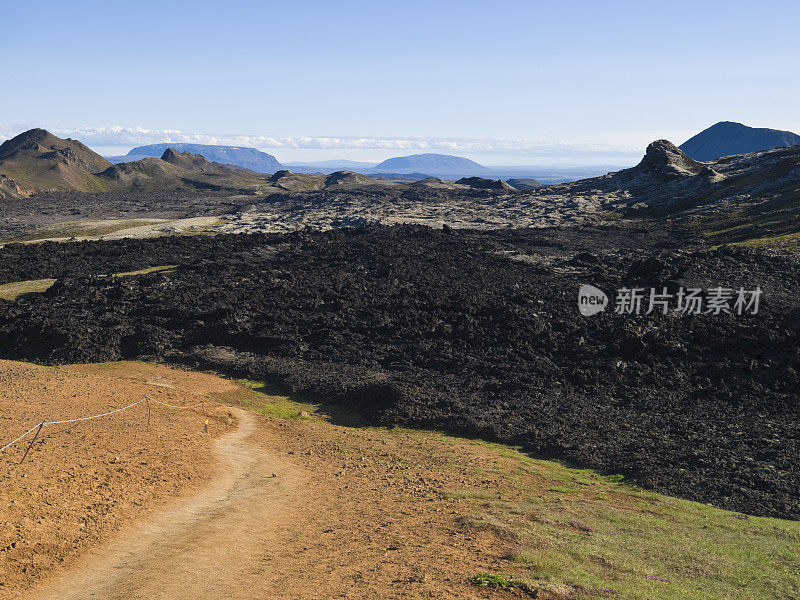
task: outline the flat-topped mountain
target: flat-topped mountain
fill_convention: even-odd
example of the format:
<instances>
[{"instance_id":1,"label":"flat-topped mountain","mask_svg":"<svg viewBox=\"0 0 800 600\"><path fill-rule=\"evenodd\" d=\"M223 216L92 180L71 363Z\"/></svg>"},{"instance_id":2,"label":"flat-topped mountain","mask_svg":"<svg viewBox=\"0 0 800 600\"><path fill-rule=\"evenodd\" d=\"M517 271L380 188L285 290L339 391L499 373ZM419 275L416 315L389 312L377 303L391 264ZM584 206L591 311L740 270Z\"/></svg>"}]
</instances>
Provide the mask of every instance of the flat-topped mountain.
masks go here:
<instances>
[{"instance_id":1,"label":"flat-topped mountain","mask_svg":"<svg viewBox=\"0 0 800 600\"><path fill-rule=\"evenodd\" d=\"M681 145L680 149L693 159L701 161L710 161L725 156L758 152L778 148L800 145L800 135L791 132L764 128L753 128L739 123L726 121L717 123L694 136Z\"/></svg>"},{"instance_id":2,"label":"flat-topped mountain","mask_svg":"<svg viewBox=\"0 0 800 600\"><path fill-rule=\"evenodd\" d=\"M135 147L124 157L115 157L114 162L126 162L140 159L144 157L161 157L166 150L171 149L180 152L188 152L205 157L208 161L243 167L259 173L273 173L284 168L279 161L273 156L253 148L245 147L183 143L162 143Z\"/></svg>"}]
</instances>

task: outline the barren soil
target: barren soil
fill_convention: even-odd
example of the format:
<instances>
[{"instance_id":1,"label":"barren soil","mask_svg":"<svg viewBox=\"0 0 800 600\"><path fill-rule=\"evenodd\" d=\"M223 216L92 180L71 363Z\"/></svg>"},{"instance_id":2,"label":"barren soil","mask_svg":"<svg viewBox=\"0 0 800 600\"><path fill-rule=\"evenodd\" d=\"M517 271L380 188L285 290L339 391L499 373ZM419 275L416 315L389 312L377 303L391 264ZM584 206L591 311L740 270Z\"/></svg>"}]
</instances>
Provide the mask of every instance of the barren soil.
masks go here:
<instances>
[{"instance_id":1,"label":"barren soil","mask_svg":"<svg viewBox=\"0 0 800 600\"><path fill-rule=\"evenodd\" d=\"M102 539L122 523L139 517L154 506L182 491L197 489L214 475L213 437L232 430L234 423L226 408L209 403L210 434L204 434L202 411L170 409L153 403L149 429L145 403L103 419L46 427L23 464L19 464L31 438L26 439L0 454L0 597L14 598L16 591L66 563L74 556ZM98 365L52 368L0 360L0 429L3 445L43 420L62 420L106 412L133 403L145 396L174 405L192 405L212 394L235 390L234 384L215 377L136 363L117 366Z\"/></svg>"},{"instance_id":2,"label":"barren soil","mask_svg":"<svg viewBox=\"0 0 800 600\"><path fill-rule=\"evenodd\" d=\"M404 453L385 455L385 465L352 457L388 443L379 434L309 421L281 421L220 405L212 408L211 435L204 435L198 412L153 408L150 432L146 428L146 411L133 411L66 430L51 429L22 466L17 465L25 446L2 456L0 598L40 600L100 598L141 599L200 597L209 599L310 598L403 598L426 594L438 598L485 598L489 593L468 583L472 574L498 567L507 548L488 532L451 533L458 517L444 498L430 496L443 481L397 479L391 475L408 461ZM45 417L88 414L148 394L164 402L192 404L199 398L215 397L239 404L252 392L234 383L212 376L139 363L107 364L48 368L3 361L3 432L14 432Z\"/></svg>"}]
</instances>

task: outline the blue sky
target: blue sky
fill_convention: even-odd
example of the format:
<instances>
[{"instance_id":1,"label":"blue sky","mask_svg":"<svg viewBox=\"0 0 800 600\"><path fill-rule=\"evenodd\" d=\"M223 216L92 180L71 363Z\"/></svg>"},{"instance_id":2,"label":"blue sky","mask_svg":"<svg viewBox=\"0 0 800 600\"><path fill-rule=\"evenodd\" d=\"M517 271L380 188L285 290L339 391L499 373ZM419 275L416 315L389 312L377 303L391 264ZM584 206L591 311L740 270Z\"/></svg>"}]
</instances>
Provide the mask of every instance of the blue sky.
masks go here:
<instances>
[{"instance_id":1,"label":"blue sky","mask_svg":"<svg viewBox=\"0 0 800 600\"><path fill-rule=\"evenodd\" d=\"M800 2L565 1L559 2L460 1L214 2L10 2L0 0L3 16L0 44L4 89L0 96L0 136L7 137L33 124L82 139L105 152L123 151L139 143L191 140L259 146L286 161L343 158L371 160L424 151L455 153L489 164L625 164L634 161L649 141L663 136L678 143L720 119L800 131Z\"/></svg>"}]
</instances>

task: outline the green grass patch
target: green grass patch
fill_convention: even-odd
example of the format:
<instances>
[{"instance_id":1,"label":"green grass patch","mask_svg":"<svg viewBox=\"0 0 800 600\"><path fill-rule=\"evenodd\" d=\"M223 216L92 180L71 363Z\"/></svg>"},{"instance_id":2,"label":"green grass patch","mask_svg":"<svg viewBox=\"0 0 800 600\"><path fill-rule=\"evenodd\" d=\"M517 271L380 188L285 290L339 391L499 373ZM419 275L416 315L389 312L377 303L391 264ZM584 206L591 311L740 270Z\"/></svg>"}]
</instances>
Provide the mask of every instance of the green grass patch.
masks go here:
<instances>
[{"instance_id":1,"label":"green grass patch","mask_svg":"<svg viewBox=\"0 0 800 600\"><path fill-rule=\"evenodd\" d=\"M29 242L48 239L56 239L78 237L85 237L92 238L110 234L129 228L167 223L166 219L110 219L112 220L88 221L77 221L57 223L38 228L32 233L23 237L18 241L25 241Z\"/></svg>"},{"instance_id":2,"label":"green grass patch","mask_svg":"<svg viewBox=\"0 0 800 600\"><path fill-rule=\"evenodd\" d=\"M498 499L498 493L496 492L485 490L447 490L442 492L441 493L442 497L453 500L470 499Z\"/></svg>"},{"instance_id":3,"label":"green grass patch","mask_svg":"<svg viewBox=\"0 0 800 600\"><path fill-rule=\"evenodd\" d=\"M113 277L118 277L133 276L147 274L155 272L173 272L179 265L161 265L132 271L116 273L111 275Z\"/></svg>"},{"instance_id":4,"label":"green grass patch","mask_svg":"<svg viewBox=\"0 0 800 600\"><path fill-rule=\"evenodd\" d=\"M318 405L296 401L287 396L283 395L259 382L240 378L239 382L254 392L251 400L243 400L244 405L257 412L269 416L282 419L310 419L312 414L317 412Z\"/></svg>"},{"instance_id":5,"label":"green grass patch","mask_svg":"<svg viewBox=\"0 0 800 600\"><path fill-rule=\"evenodd\" d=\"M608 598L666 600L748 600L764 598L789 600L800 597L800 522L745 515L644 490L627 482L623 476L573 468L561 462L534 458L517 448L505 445L433 434L430 441L480 445L502 458L501 479L484 493L473 494L471 489L444 493L454 501L476 504L458 519L459 527L496 535L499 544L509 544L509 580L566 597L578 599Z\"/></svg>"},{"instance_id":6,"label":"green grass patch","mask_svg":"<svg viewBox=\"0 0 800 600\"><path fill-rule=\"evenodd\" d=\"M357 414L342 406L310 401L306 399L286 395L280 388L261 382L244 379L239 379L240 383L253 392L252 396L241 401L244 406L262 414L281 419L317 419L345 425L358 426L363 425L363 419Z\"/></svg>"},{"instance_id":7,"label":"green grass patch","mask_svg":"<svg viewBox=\"0 0 800 600\"><path fill-rule=\"evenodd\" d=\"M56 279L41 279L35 280L20 281L4 284L0 284L0 299L13 301L26 294L41 293L47 291L56 281ZM112 277L135 276L155 272L172 272L178 265L162 265L129 272L123 272L110 275ZM100 275L100 277L105 277L108 275Z\"/></svg>"},{"instance_id":8,"label":"green grass patch","mask_svg":"<svg viewBox=\"0 0 800 600\"><path fill-rule=\"evenodd\" d=\"M49 289L56 281L55 279L40 279L38 280L31 280L15 282L0 285L0 299L11 301L15 300L22 295L36 293L41 293Z\"/></svg>"},{"instance_id":9,"label":"green grass patch","mask_svg":"<svg viewBox=\"0 0 800 600\"><path fill-rule=\"evenodd\" d=\"M500 574L483 573L479 573L471 578L471 582L476 585L496 589L507 589L519 587L519 584L512 579Z\"/></svg>"},{"instance_id":10,"label":"green grass patch","mask_svg":"<svg viewBox=\"0 0 800 600\"><path fill-rule=\"evenodd\" d=\"M778 598L788 599L800 597L800 523L768 518L750 517L697 503L663 496L606 480L587 490L572 489L566 494L557 486L550 487L537 501L497 501L481 506L479 514L461 520L464 527L496 531L502 540L514 539L518 544L508 557L518 566L515 576L535 587L560 593L567 589L578 598L600 598L613 591L614 597L632 599L648 598L678 600Z\"/></svg>"},{"instance_id":11,"label":"green grass patch","mask_svg":"<svg viewBox=\"0 0 800 600\"><path fill-rule=\"evenodd\" d=\"M563 462L535 458L517 447L452 436L434 431L373 427L380 440L375 464L392 464L416 478L420 464L452 477L451 482L462 480L461 487L437 492L425 501L441 498L454 502L454 528L492 536L501 552L505 552L507 575L479 573L473 583L492 588L494 583L513 582L525 590L541 590L570 599L737 600L800 598L800 522L745 515L644 490L627 482L623 476L574 468ZM258 382L242 381L251 391L243 405L273 417L297 419L306 411L309 417L343 423L338 408L287 396L284 392ZM342 433L342 446L348 446L347 435Z\"/></svg>"},{"instance_id":12,"label":"green grass patch","mask_svg":"<svg viewBox=\"0 0 800 600\"><path fill-rule=\"evenodd\" d=\"M778 249L793 250L800 250L800 233L789 233L783 235L769 236L751 239L735 243L742 246L749 247L766 247Z\"/></svg>"}]
</instances>

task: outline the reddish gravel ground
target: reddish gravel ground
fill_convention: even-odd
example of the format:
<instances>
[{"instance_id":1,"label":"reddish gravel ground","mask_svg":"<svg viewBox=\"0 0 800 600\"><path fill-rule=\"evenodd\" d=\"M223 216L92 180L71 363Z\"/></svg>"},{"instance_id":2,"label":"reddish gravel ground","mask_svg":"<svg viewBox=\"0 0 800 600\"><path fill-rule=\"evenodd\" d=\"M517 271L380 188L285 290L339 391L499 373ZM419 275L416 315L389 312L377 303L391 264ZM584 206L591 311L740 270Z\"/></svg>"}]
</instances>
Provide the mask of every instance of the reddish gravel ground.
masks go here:
<instances>
[{"instance_id":1,"label":"reddish gravel ground","mask_svg":"<svg viewBox=\"0 0 800 600\"><path fill-rule=\"evenodd\" d=\"M0 599L135 598L178 598L185 593L205 598L497 598L526 596L522 590L489 590L474 586L469 579L478 572L504 570L510 545L490 532L463 529L458 520L468 511L438 493L443 489L489 484L473 472L477 463L495 464L491 450L463 442L459 462L442 469L454 456L450 444L425 444L410 435L335 425L315 417L279 419L210 402L210 434L203 434L203 416L195 410L182 411L153 407L150 430L144 405L77 426L52 426L35 446L23 465L18 464L27 444L17 444L0 459ZM49 367L0 360L0 428L5 442L42 420L85 416L128 404L145 395L171 404L190 405L204 398L258 408L253 391L235 382L210 375L137 362Z\"/></svg>"},{"instance_id":2,"label":"reddish gravel ground","mask_svg":"<svg viewBox=\"0 0 800 600\"><path fill-rule=\"evenodd\" d=\"M149 430L145 403L106 418L69 425L56 425L46 428L24 463L19 463L28 445L26 439L0 454L0 598L15 598L15 592L91 546L125 522L138 518L159 502L181 492L202 486L213 475L212 439L233 429L235 422L226 408L214 403L209 403L210 433L205 435L201 411L171 409L153 404ZM236 390L236 384L212 376L139 363L127 363L53 368L0 360L0 437L3 445L42 420L60 420L100 413L130 404L148 394L151 398L177 405L190 405L213 394Z\"/></svg>"}]
</instances>

